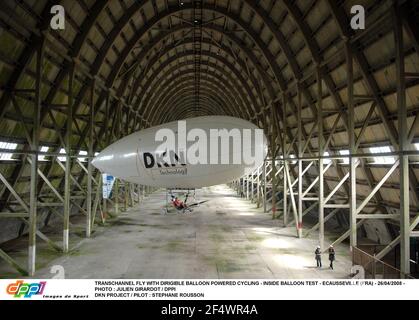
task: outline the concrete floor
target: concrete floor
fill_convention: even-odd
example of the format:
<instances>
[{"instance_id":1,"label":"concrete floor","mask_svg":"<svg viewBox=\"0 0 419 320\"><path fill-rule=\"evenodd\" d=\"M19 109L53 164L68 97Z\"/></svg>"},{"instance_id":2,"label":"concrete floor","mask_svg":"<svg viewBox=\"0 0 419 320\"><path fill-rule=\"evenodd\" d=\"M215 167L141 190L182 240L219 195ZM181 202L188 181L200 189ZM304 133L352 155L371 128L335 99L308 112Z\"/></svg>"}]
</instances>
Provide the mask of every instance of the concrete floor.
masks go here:
<instances>
[{"instance_id":1,"label":"concrete floor","mask_svg":"<svg viewBox=\"0 0 419 320\"><path fill-rule=\"evenodd\" d=\"M45 244L39 246L39 268L35 278L52 278L50 271L52 265L63 265L67 278L139 278L156 279L160 278L179 279L223 278L251 278L255 279L270 278L347 278L351 264L347 245L341 245L336 248L337 258L334 271L328 269L327 254L323 256L325 268L319 269L315 268L314 251L317 244L316 233L307 238L301 239L295 238L295 228L281 228L279 220L272 221L270 214L266 214L248 201L238 198L234 191L225 186L217 186L198 191L199 200L211 200L188 214L179 214L170 211L167 215L161 215L161 209L165 202L165 192L161 191L151 195L144 200L141 205L121 214L118 218L108 221L106 227L98 227L92 238L73 241L73 251L67 255L45 255ZM0 263L0 276L4 270L5 265Z\"/></svg>"}]
</instances>

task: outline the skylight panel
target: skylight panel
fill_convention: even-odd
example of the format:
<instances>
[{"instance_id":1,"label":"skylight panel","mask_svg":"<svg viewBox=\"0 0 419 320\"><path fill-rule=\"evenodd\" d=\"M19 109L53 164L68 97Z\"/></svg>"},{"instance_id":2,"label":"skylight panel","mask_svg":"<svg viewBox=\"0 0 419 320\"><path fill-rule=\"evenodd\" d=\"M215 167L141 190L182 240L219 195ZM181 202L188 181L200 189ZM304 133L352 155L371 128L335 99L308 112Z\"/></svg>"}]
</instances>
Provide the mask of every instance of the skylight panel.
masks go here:
<instances>
[{"instance_id":1,"label":"skylight panel","mask_svg":"<svg viewBox=\"0 0 419 320\"><path fill-rule=\"evenodd\" d=\"M326 165L331 163L332 161L332 159L323 159L323 164ZM330 156L330 153L328 152L324 152L324 156L326 157Z\"/></svg>"},{"instance_id":2,"label":"skylight panel","mask_svg":"<svg viewBox=\"0 0 419 320\"><path fill-rule=\"evenodd\" d=\"M376 164L394 164L395 162L396 161L394 156L377 156L373 157L373 163ZM383 146L379 147L372 147L369 149L372 154L379 154L386 153L390 153L392 152L390 147L388 146Z\"/></svg>"},{"instance_id":3,"label":"skylight panel","mask_svg":"<svg viewBox=\"0 0 419 320\"><path fill-rule=\"evenodd\" d=\"M87 156L88 154L88 152L86 151L81 150L80 152L79 150L79 155L82 156ZM87 158L85 157L78 157L78 160L81 162L87 162Z\"/></svg>"},{"instance_id":4,"label":"skylight panel","mask_svg":"<svg viewBox=\"0 0 419 320\"><path fill-rule=\"evenodd\" d=\"M342 156L349 156L350 154L349 150L340 150L339 153ZM349 157L344 157L346 158L342 158L341 161L342 164L349 165L350 161Z\"/></svg>"},{"instance_id":5,"label":"skylight panel","mask_svg":"<svg viewBox=\"0 0 419 320\"><path fill-rule=\"evenodd\" d=\"M58 157L58 160L62 162L66 162L67 157L63 156L65 157ZM64 148L61 148L59 152L61 154L66 154L66 152Z\"/></svg>"},{"instance_id":6,"label":"skylight panel","mask_svg":"<svg viewBox=\"0 0 419 320\"><path fill-rule=\"evenodd\" d=\"M0 149L12 150L16 150L17 148L17 144L15 143L1 142L0 140ZM7 161L14 160L13 157L13 153L0 152L0 161Z\"/></svg>"},{"instance_id":7,"label":"skylight panel","mask_svg":"<svg viewBox=\"0 0 419 320\"><path fill-rule=\"evenodd\" d=\"M38 161L47 161L46 156L44 155L38 155ZM40 152L47 152L49 151L49 147L45 146L43 146L40 148Z\"/></svg>"}]
</instances>

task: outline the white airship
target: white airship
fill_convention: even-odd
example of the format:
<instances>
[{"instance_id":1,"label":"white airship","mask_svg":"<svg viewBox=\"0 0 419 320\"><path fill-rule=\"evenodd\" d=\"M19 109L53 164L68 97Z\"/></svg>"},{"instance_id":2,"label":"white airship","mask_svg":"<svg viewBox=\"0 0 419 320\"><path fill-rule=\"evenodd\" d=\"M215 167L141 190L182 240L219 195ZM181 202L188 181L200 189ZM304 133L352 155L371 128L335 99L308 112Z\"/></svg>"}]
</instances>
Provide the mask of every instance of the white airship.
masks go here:
<instances>
[{"instance_id":1,"label":"white airship","mask_svg":"<svg viewBox=\"0 0 419 320\"><path fill-rule=\"evenodd\" d=\"M206 187L230 182L237 179L261 166L267 153L267 140L262 130L252 123L242 119L225 116L207 116L178 121L146 129L132 134L114 143L101 152L93 159L92 164L103 173L109 174L122 180L143 185L173 189L190 189Z\"/></svg>"}]
</instances>

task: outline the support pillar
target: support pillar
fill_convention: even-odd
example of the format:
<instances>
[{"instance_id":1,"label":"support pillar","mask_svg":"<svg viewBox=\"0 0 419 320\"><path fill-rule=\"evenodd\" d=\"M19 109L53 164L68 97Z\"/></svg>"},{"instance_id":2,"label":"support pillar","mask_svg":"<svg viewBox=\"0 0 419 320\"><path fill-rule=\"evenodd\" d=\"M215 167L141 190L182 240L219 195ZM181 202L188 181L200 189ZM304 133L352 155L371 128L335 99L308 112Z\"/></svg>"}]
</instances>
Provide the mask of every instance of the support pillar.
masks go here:
<instances>
[{"instance_id":1,"label":"support pillar","mask_svg":"<svg viewBox=\"0 0 419 320\"><path fill-rule=\"evenodd\" d=\"M115 193L114 201L114 205L115 215L118 215L119 213L119 180L117 179L115 179L115 188L114 195Z\"/></svg>"},{"instance_id":2,"label":"support pillar","mask_svg":"<svg viewBox=\"0 0 419 320\"><path fill-rule=\"evenodd\" d=\"M245 176L246 182L246 200L249 200L249 191L250 185L249 187L250 182L249 184L250 180L249 177L251 176L247 175Z\"/></svg>"},{"instance_id":3,"label":"support pillar","mask_svg":"<svg viewBox=\"0 0 419 320\"><path fill-rule=\"evenodd\" d=\"M410 274L410 222L409 195L410 191L409 186L409 157L403 153L409 150L409 146L406 99L406 85L404 44L402 19L399 5L396 1L394 12L394 34L396 46L396 66L397 88L398 127L399 138L400 180L400 269L403 276Z\"/></svg>"},{"instance_id":4,"label":"support pillar","mask_svg":"<svg viewBox=\"0 0 419 320\"><path fill-rule=\"evenodd\" d=\"M39 145L40 123L40 117L42 105L41 101L42 69L44 50L44 40L42 40L37 51L36 68L35 97L35 103L33 125L32 148L35 152L31 157L31 167L30 171L31 175L30 186L29 219L29 223L28 258L28 275L32 277L35 273L36 269L36 243L37 221L37 210L38 192L37 188L38 180L38 159Z\"/></svg>"},{"instance_id":5,"label":"support pillar","mask_svg":"<svg viewBox=\"0 0 419 320\"><path fill-rule=\"evenodd\" d=\"M268 212L267 211L267 196L266 191L267 193L266 178L266 161L264 161L263 164L263 170L262 174L263 182L263 203L264 213Z\"/></svg>"},{"instance_id":6,"label":"support pillar","mask_svg":"<svg viewBox=\"0 0 419 320\"><path fill-rule=\"evenodd\" d=\"M298 221L296 221L297 227L298 238L302 238L303 202L302 196L303 192L302 190L303 188L303 163L301 159L303 156L303 152L302 129L302 100L300 84L298 84L298 115L297 113L298 123L298 192L297 190L298 198L297 212L298 214Z\"/></svg>"},{"instance_id":7,"label":"support pillar","mask_svg":"<svg viewBox=\"0 0 419 320\"><path fill-rule=\"evenodd\" d=\"M276 198L277 190L276 174L277 170L276 165L275 153L272 149L272 168L271 173L272 181L271 179L272 187L272 219L275 219L276 217L276 213L277 207L276 209L277 203L277 196ZM271 147L273 148L275 147L273 143Z\"/></svg>"},{"instance_id":8,"label":"support pillar","mask_svg":"<svg viewBox=\"0 0 419 320\"><path fill-rule=\"evenodd\" d=\"M287 176L286 172L288 171L288 163L286 159L287 156L286 151L286 142L287 120L287 115L286 117L287 109L287 100L286 93L283 93L283 121L282 142L281 140L282 146L283 168L283 222L285 227L288 223L288 203L287 199L288 187Z\"/></svg>"},{"instance_id":9,"label":"support pillar","mask_svg":"<svg viewBox=\"0 0 419 320\"><path fill-rule=\"evenodd\" d=\"M350 221L350 244L351 252L357 245L357 213L356 190L356 173L357 159L353 155L357 153L355 133L355 120L354 97L354 83L353 60L352 52L350 46L349 39L345 45L346 52L347 72L348 107L348 135L350 156L349 160L350 180L350 190L349 211Z\"/></svg>"},{"instance_id":10,"label":"support pillar","mask_svg":"<svg viewBox=\"0 0 419 320\"><path fill-rule=\"evenodd\" d=\"M129 185L126 181L124 184L124 211L127 211L128 210L129 202Z\"/></svg>"},{"instance_id":11,"label":"support pillar","mask_svg":"<svg viewBox=\"0 0 419 320\"><path fill-rule=\"evenodd\" d=\"M319 203L318 207L319 221L319 244L322 251L324 248L324 161L322 157L324 156L324 148L323 125L323 113L322 84L322 80L320 66L317 66L317 86L318 108L318 128L319 160Z\"/></svg>"},{"instance_id":12,"label":"support pillar","mask_svg":"<svg viewBox=\"0 0 419 320\"><path fill-rule=\"evenodd\" d=\"M261 201L260 196L260 168L258 168L257 171L257 183L256 181L257 189L256 195L257 201L257 208L260 208L260 199Z\"/></svg>"},{"instance_id":13,"label":"support pillar","mask_svg":"<svg viewBox=\"0 0 419 320\"><path fill-rule=\"evenodd\" d=\"M88 158L88 164L87 171L88 169L87 180L87 195L86 204L87 208L86 213L87 211L86 218L86 237L90 239L91 233L91 226L92 206L92 202L93 184L92 186L93 170L92 162L94 155L93 145L94 143L94 100L95 82L93 79L91 88L90 105L89 119L89 123L90 129L89 127Z\"/></svg>"},{"instance_id":14,"label":"support pillar","mask_svg":"<svg viewBox=\"0 0 419 320\"><path fill-rule=\"evenodd\" d=\"M65 174L64 207L63 239L63 252L66 253L69 251L69 222L71 207L71 146L72 130L73 114L72 110L73 106L73 86L75 66L73 61L70 69L68 83L68 98L67 119L66 136L65 141L66 145L65 147L66 155Z\"/></svg>"},{"instance_id":15,"label":"support pillar","mask_svg":"<svg viewBox=\"0 0 419 320\"><path fill-rule=\"evenodd\" d=\"M251 174L251 201L253 204L255 199L254 195L254 191L255 179L255 172L254 170Z\"/></svg>"},{"instance_id":16,"label":"support pillar","mask_svg":"<svg viewBox=\"0 0 419 320\"><path fill-rule=\"evenodd\" d=\"M104 219L106 219L108 212L108 206L107 199L103 198L103 213Z\"/></svg>"}]
</instances>

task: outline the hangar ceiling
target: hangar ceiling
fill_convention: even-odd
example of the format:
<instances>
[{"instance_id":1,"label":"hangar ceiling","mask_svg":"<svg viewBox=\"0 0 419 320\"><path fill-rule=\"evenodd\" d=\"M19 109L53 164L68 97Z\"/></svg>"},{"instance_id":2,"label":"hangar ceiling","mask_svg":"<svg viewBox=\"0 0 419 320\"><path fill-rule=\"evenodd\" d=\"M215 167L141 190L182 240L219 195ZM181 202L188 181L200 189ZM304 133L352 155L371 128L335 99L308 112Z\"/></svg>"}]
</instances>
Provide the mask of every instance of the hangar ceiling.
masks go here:
<instances>
[{"instance_id":1,"label":"hangar ceiling","mask_svg":"<svg viewBox=\"0 0 419 320\"><path fill-rule=\"evenodd\" d=\"M405 80L409 148L412 152L419 148L419 122L418 118L419 70L419 2L403 1L394 9L393 1L363 1L367 14L367 31L354 31L350 27L352 1L232 0L181 1L159 0L95 0L59 1L66 9L66 28L62 31L50 30L51 8L57 1L25 0L20 1L4 0L0 9L0 141L18 144L13 158L1 162L0 171L12 188L0 185L0 211L15 210L22 204L13 197L13 189L29 204L29 170L28 153L31 149L35 101L41 102L39 146L49 147L48 161L40 163L40 171L59 192L65 188L65 174L56 159L60 151L71 144L71 154L76 155L89 149L89 139L93 139L93 151L98 152L111 142L132 132L166 122L204 115L228 115L248 119L260 126L271 139L271 155L310 157L325 151L330 157L343 154L349 149L350 133L355 132L357 152L361 154L372 153L371 148L383 148L384 152L396 152L399 148L397 83L394 10L400 10L402 18L405 73L413 75ZM357 193L361 201L368 195L392 167L391 163L373 162L371 158L362 158L357 181ZM400 206L400 177L397 170L373 197L374 208L366 207L367 212L394 213ZM332 167L325 174L325 191L333 191L349 170L342 160L333 159ZM416 162L409 165L411 212L418 212L418 183L419 173ZM68 167L80 186L86 184L86 173L73 163ZM310 185L318 175L317 164L307 170L304 183ZM349 180L336 195L346 199L349 192ZM354 105L353 132L347 113L349 104ZM49 186L43 178L36 184L40 193ZM354 74L348 79L348 61ZM290 171L297 177L295 164ZM39 85L39 96L32 93ZM91 109L95 118L89 120Z\"/></svg>"}]
</instances>

